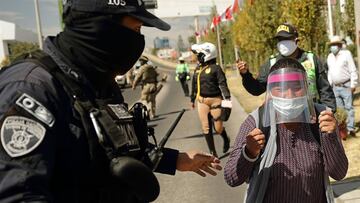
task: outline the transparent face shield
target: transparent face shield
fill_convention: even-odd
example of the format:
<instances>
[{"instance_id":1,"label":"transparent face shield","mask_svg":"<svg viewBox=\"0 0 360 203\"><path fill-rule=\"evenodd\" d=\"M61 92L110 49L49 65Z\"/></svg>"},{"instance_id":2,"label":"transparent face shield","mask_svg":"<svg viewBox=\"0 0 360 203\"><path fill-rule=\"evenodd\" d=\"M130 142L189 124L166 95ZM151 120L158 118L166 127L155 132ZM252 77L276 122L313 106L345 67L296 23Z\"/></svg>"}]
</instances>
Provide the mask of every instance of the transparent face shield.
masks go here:
<instances>
[{"instance_id":1,"label":"transparent face shield","mask_svg":"<svg viewBox=\"0 0 360 203\"><path fill-rule=\"evenodd\" d=\"M265 109L263 112L263 126L267 127L272 124L289 123L316 123L316 117L314 104L311 98L308 93L306 74L303 70L292 68L284 68L271 72L268 77L265 105Z\"/></svg>"}]
</instances>

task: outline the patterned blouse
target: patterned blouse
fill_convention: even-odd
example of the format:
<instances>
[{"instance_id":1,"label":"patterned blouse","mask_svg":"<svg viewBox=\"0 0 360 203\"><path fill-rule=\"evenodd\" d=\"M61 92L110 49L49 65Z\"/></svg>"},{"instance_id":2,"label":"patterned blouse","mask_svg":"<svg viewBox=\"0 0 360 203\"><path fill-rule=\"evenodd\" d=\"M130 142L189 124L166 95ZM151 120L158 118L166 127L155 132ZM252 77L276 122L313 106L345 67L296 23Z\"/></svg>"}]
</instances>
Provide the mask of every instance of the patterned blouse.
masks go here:
<instances>
[{"instance_id":1,"label":"patterned blouse","mask_svg":"<svg viewBox=\"0 0 360 203\"><path fill-rule=\"evenodd\" d=\"M348 161L341 143L336 133L321 133L320 138L320 145L311 132L310 125L303 123L295 130L291 131L282 125L277 125L277 151L274 162L272 166L266 193L263 202L313 202L315 203L326 202L324 179L324 170L335 180L340 180L346 175L348 167ZM225 180L227 184L233 187L243 184L251 175L254 165L257 161L253 162L245 157L243 149L246 143L246 135L256 127L253 116L249 116L241 126L235 142L233 150L227 163L224 170Z\"/></svg>"}]
</instances>

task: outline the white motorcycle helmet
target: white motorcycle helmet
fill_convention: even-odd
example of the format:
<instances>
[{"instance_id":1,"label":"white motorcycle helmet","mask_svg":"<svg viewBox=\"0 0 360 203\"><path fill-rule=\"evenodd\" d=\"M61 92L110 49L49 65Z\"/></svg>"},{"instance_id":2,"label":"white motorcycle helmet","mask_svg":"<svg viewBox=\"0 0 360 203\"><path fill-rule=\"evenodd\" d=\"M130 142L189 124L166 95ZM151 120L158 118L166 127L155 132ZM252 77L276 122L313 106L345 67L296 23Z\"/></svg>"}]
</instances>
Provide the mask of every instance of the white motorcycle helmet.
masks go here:
<instances>
[{"instance_id":1,"label":"white motorcycle helmet","mask_svg":"<svg viewBox=\"0 0 360 203\"><path fill-rule=\"evenodd\" d=\"M207 42L204 43L199 45L198 46L198 55L200 55L199 60L199 62L204 63L205 63L213 59L216 59L217 55L217 50L215 45L211 43Z\"/></svg>"}]
</instances>

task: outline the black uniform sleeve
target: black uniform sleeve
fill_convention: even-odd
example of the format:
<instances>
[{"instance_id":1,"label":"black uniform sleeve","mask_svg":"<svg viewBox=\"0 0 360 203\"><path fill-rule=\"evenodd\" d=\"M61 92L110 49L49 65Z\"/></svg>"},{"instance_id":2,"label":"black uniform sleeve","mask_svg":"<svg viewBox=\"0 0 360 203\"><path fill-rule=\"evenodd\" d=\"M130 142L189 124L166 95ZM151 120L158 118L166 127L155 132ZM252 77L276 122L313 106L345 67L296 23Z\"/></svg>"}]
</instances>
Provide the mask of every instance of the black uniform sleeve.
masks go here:
<instances>
[{"instance_id":1,"label":"black uniform sleeve","mask_svg":"<svg viewBox=\"0 0 360 203\"><path fill-rule=\"evenodd\" d=\"M270 65L270 61L268 60L266 63L261 66L259 71L260 71L258 78L256 80L253 76L249 71L247 73L243 74L241 74L242 76L242 83L246 90L251 94L255 96L256 96L260 95L266 91L267 79Z\"/></svg>"},{"instance_id":2,"label":"black uniform sleeve","mask_svg":"<svg viewBox=\"0 0 360 203\"><path fill-rule=\"evenodd\" d=\"M229 89L228 89L226 77L223 71L220 66L217 66L217 78L220 90L221 90L222 94L225 99L230 99L231 96L230 93Z\"/></svg>"},{"instance_id":3,"label":"black uniform sleeve","mask_svg":"<svg viewBox=\"0 0 360 203\"><path fill-rule=\"evenodd\" d=\"M195 69L194 72L192 79L191 85L192 85L191 93L190 98L192 103L194 103L196 98L197 90L197 75L196 73L197 69Z\"/></svg>"},{"instance_id":4,"label":"black uniform sleeve","mask_svg":"<svg viewBox=\"0 0 360 203\"><path fill-rule=\"evenodd\" d=\"M179 151L174 149L166 148L164 148L163 151L163 156L156 170L154 171L161 173L173 175L175 175L176 169L176 165L178 157Z\"/></svg>"},{"instance_id":5,"label":"black uniform sleeve","mask_svg":"<svg viewBox=\"0 0 360 203\"><path fill-rule=\"evenodd\" d=\"M316 79L317 77L316 83L319 96L320 102L321 103L327 106L332 109L333 113L334 112L336 111L336 101L335 96L333 90L328 81L325 67L318 58L314 55L314 60L316 72Z\"/></svg>"},{"instance_id":6,"label":"black uniform sleeve","mask_svg":"<svg viewBox=\"0 0 360 203\"><path fill-rule=\"evenodd\" d=\"M51 202L52 196L49 190L50 186L51 175L53 172L55 161L56 139L53 133L56 125L56 120L53 113L55 100L51 95L50 91L45 90L44 86L39 85L41 74L39 78L35 77L31 78L31 81L25 81L22 77L31 72L36 75L38 69L29 71L27 67L21 66L14 70L12 75L4 72L0 76L0 125L1 131L0 160L1 164L0 171L0 202ZM14 71L19 71L24 73L14 73ZM49 121L53 118L54 123Z\"/></svg>"}]
</instances>

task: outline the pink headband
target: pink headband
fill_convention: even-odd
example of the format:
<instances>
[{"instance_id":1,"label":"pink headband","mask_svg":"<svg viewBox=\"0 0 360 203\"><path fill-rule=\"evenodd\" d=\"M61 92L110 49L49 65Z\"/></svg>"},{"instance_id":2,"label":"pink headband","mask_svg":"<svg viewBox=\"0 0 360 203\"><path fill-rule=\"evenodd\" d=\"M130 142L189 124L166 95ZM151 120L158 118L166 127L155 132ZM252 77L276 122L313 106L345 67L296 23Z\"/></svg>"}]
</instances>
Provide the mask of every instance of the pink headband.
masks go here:
<instances>
[{"instance_id":1,"label":"pink headband","mask_svg":"<svg viewBox=\"0 0 360 203\"><path fill-rule=\"evenodd\" d=\"M283 74L277 74L269 76L268 81L269 85L271 83L277 82L292 81L297 81L304 80L304 77L302 73L287 73Z\"/></svg>"}]
</instances>

